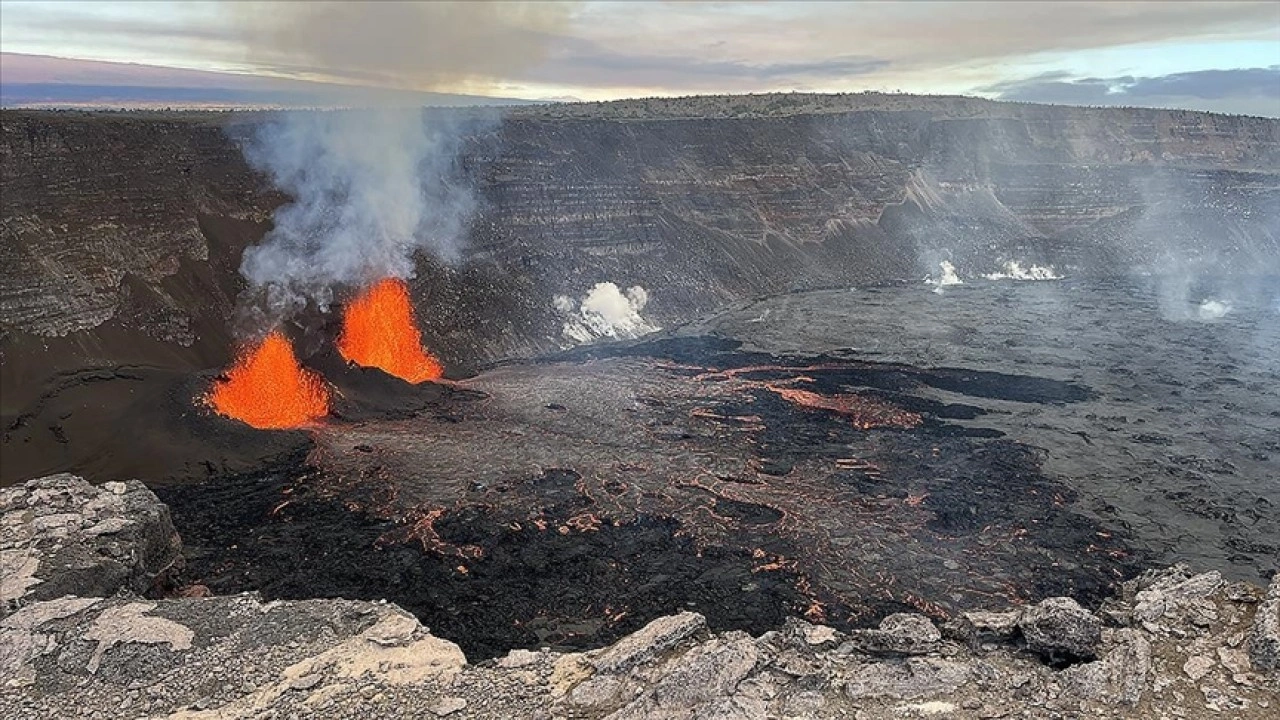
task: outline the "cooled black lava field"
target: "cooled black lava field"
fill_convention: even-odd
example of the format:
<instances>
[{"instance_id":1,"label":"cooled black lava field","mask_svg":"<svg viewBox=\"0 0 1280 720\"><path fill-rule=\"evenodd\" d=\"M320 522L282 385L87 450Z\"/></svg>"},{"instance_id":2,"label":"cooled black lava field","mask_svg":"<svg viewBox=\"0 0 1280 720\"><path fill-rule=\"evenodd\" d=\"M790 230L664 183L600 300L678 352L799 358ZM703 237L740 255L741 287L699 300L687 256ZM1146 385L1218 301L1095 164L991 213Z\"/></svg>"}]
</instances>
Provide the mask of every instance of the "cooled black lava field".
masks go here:
<instances>
[{"instance_id":1,"label":"cooled black lava field","mask_svg":"<svg viewBox=\"0 0 1280 720\"><path fill-rule=\"evenodd\" d=\"M1204 311L1202 297L1166 300L1156 280L1106 283L977 281L932 292L922 286L782 295L639 341L593 346L532 362L498 366L463 380L413 388L374 371L326 369L343 397L336 415L307 435L288 434L261 468L159 487L189 550L185 581L220 593L256 589L268 597L383 597L414 611L434 632L460 643L472 660L516 647L592 647L611 641L657 616L687 607L704 613L714 627L766 631L791 613L842 627L868 624L889 613L913 608L941 618L960 606L1000 607L1062 593L1095 603L1147 564L1186 560L1249 580L1274 572L1276 560L1280 403L1275 285L1260 284Z\"/></svg>"}]
</instances>

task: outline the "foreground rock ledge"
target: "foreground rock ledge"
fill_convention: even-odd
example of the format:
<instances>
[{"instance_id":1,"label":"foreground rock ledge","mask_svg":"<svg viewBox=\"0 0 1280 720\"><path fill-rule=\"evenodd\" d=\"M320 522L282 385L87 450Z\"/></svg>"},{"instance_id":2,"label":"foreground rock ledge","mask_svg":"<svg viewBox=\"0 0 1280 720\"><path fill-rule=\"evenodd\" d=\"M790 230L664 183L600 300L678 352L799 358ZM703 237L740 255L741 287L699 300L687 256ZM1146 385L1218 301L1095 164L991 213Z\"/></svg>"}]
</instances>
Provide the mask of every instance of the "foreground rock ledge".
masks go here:
<instances>
[{"instance_id":1,"label":"foreground rock ledge","mask_svg":"<svg viewBox=\"0 0 1280 720\"><path fill-rule=\"evenodd\" d=\"M0 490L0 601L7 612L28 602L52 599L69 594L106 596L124 589L142 595L161 582L181 561L181 542L171 522L169 509L139 481L109 482L97 487L66 473L30 481L24 485Z\"/></svg>"},{"instance_id":2,"label":"foreground rock ledge","mask_svg":"<svg viewBox=\"0 0 1280 720\"><path fill-rule=\"evenodd\" d=\"M1014 717L1273 718L1280 709L1280 681L1276 668L1280 578L1268 591L1177 567L1139 577L1096 615L1065 599L1051 599L1030 608L963 613L940 628L922 615L894 615L875 628L847 634L796 619L758 638L738 632L710 633L702 616L690 612L658 619L610 647L581 654L515 650L495 661L469 665L455 643L435 637L406 612L391 604L337 600L263 602L256 595L147 601L136 594L156 575L152 554L127 552L132 541L145 542L149 533L124 533L114 559L132 558L110 598L32 594L42 584L63 582L51 557L71 557L78 573L85 555L67 549L80 543L93 545L112 533L59 533L60 542L48 545L47 528L68 528L67 522L38 523L28 500L50 486L44 479L5 492L4 538L41 562L0 618L0 716L8 718L83 717L138 718L448 717L453 718L985 718ZM80 480L58 477L65 494L93 503L115 488L72 487ZM64 502L59 515L77 514Z\"/></svg>"}]
</instances>

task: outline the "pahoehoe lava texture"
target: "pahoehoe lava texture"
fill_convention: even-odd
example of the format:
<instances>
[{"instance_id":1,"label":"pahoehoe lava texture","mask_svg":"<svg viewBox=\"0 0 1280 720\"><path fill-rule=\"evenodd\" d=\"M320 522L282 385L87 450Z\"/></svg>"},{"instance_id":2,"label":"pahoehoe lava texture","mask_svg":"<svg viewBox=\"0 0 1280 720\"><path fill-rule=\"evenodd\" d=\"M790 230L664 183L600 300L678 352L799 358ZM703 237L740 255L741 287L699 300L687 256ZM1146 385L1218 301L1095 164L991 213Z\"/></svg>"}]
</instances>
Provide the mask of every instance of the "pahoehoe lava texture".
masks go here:
<instances>
[{"instance_id":1,"label":"pahoehoe lava texture","mask_svg":"<svg viewBox=\"0 0 1280 720\"><path fill-rule=\"evenodd\" d=\"M919 610L943 619L958 605L997 606L1064 594L1095 604L1141 564L1123 531L1083 512L1073 491L1040 473L1040 453L981 426L982 408L925 396L940 384L957 393L1028 403L1070 401L1088 396L1088 388L1053 380L818 357L780 357L741 351L736 343L709 338L673 338L572 352L543 362L504 366L433 390L420 410L366 421L331 421L315 432L315 448L306 462L159 490L191 550L187 579L220 592L256 589L271 597L337 596L393 600L419 615L432 630L461 644L473 660L516 647L591 647L606 643L662 614L694 607L716 628L765 631L796 612L841 627L865 625L896 611Z\"/></svg>"},{"instance_id":2,"label":"pahoehoe lava texture","mask_svg":"<svg viewBox=\"0 0 1280 720\"><path fill-rule=\"evenodd\" d=\"M416 543L386 542L398 523L347 508L340 500L319 496L307 488L305 470L299 466L274 473L241 476L205 486L173 486L159 491L183 529L193 573L216 594L256 589L269 599L335 597L389 600L416 614L435 634L455 640L473 662L503 654L512 647L576 648L610 643L672 609L685 608L705 614L713 627L761 633L804 607L793 574L781 570L758 572L746 551L718 548L699 550L674 520L645 517L623 524L603 523L592 532L564 534L500 522L479 507L465 507L442 516L436 525L443 539L475 548L481 556L467 559L425 550Z\"/></svg>"}]
</instances>

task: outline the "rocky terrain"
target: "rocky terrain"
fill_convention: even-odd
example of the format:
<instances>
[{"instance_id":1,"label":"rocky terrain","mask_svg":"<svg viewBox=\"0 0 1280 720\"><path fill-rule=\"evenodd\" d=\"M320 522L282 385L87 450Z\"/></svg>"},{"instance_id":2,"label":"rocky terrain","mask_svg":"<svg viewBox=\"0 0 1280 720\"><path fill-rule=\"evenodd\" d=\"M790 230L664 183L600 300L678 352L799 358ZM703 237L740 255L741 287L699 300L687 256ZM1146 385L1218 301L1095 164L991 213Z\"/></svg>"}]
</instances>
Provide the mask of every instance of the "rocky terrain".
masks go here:
<instances>
[{"instance_id":1,"label":"rocky terrain","mask_svg":"<svg viewBox=\"0 0 1280 720\"><path fill-rule=\"evenodd\" d=\"M647 288L652 322L664 326L744 298L804 288L917 280L947 257L963 272L991 272L1007 260L1050 262L1074 272L1161 271L1168 257L1189 257L1200 270L1276 267L1280 254L1276 232L1280 121L1180 111L1049 107L965 99L862 94L691 98L523 107L504 111L437 111L439 122L455 129L461 142L457 166L477 200L459 265L445 266L424 255L413 287L425 338L455 372L495 359L544 351L566 343L554 296L577 298L601 281ZM84 113L5 110L0 117L0 164L5 192L0 249L0 355L3 359L3 414L11 419L37 400L57 373L134 364L189 371L223 366L228 358L241 252L268 231L273 210L287 200L247 166L239 146L265 117L254 113Z\"/></svg>"},{"instance_id":2,"label":"rocky terrain","mask_svg":"<svg viewBox=\"0 0 1280 720\"><path fill-rule=\"evenodd\" d=\"M690 612L660 618L607 647L578 654L519 648L495 660L471 664L455 644L439 638L394 604L340 600L264 601L252 594L210 598L200 587L166 588L160 580L179 555L165 507L136 482L95 486L63 474L0 492L0 550L5 569L4 614L0 622L0 712L5 717L182 718L403 717L510 718L1048 718L1271 718L1280 702L1280 578L1267 590L1176 567L1139 576L1094 614L1066 598L1051 598L1031 606L963 611L941 624L911 612L888 616L876 628L843 632L795 619L756 638L742 632L709 633L703 616ZM91 592L67 593L75 585Z\"/></svg>"}]
</instances>

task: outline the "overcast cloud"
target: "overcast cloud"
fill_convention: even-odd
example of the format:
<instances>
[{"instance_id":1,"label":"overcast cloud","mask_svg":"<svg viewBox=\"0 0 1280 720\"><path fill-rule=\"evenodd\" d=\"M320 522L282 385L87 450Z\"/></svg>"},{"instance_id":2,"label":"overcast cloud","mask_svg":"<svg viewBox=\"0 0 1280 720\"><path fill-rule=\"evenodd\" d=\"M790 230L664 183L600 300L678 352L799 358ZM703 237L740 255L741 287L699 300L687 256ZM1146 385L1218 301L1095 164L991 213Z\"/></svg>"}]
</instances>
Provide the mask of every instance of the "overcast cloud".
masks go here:
<instances>
[{"instance_id":1,"label":"overcast cloud","mask_svg":"<svg viewBox=\"0 0 1280 720\"><path fill-rule=\"evenodd\" d=\"M322 3L5 3L0 33L6 51L256 74L284 78L421 90L527 97L573 96L586 99L716 92L900 90L927 93L975 93L1010 99L1104 104L1188 101L1191 107L1276 115L1274 67L1280 60L1280 2L1070 2L696 3L692 2Z\"/></svg>"},{"instance_id":2,"label":"overcast cloud","mask_svg":"<svg viewBox=\"0 0 1280 720\"><path fill-rule=\"evenodd\" d=\"M1024 79L995 84L979 89L999 99L1042 103L1109 106L1193 107L1221 112L1259 114L1280 117L1280 64L1264 68L1194 71L1154 77L1123 76L1106 78L1093 77L1075 78L1065 73L1055 72Z\"/></svg>"}]
</instances>

